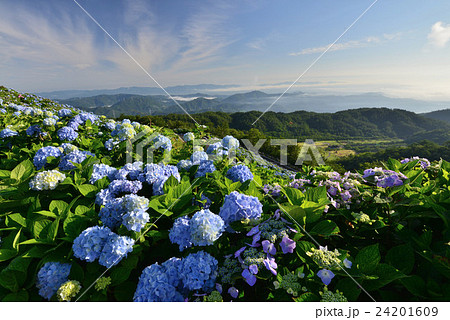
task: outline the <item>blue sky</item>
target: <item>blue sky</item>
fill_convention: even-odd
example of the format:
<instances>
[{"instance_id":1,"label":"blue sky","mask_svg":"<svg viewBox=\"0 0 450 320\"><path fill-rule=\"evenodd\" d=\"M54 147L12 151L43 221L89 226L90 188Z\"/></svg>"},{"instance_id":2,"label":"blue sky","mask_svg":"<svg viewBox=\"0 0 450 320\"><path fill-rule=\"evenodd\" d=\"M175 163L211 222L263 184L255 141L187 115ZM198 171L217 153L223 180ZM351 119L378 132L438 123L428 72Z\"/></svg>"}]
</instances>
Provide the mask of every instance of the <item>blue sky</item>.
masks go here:
<instances>
[{"instance_id":1,"label":"blue sky","mask_svg":"<svg viewBox=\"0 0 450 320\"><path fill-rule=\"evenodd\" d=\"M374 0L313 0L171 1L77 0L162 86L206 83L239 85L244 90L262 89L283 92ZM382 92L390 96L450 101L450 1L396 0L379 0L302 78L292 90L310 92L331 92L345 94L363 92ZM32 92L71 89L99 89L126 86L157 86L72 0L1 0L0 5L0 83L18 90Z\"/></svg>"}]
</instances>

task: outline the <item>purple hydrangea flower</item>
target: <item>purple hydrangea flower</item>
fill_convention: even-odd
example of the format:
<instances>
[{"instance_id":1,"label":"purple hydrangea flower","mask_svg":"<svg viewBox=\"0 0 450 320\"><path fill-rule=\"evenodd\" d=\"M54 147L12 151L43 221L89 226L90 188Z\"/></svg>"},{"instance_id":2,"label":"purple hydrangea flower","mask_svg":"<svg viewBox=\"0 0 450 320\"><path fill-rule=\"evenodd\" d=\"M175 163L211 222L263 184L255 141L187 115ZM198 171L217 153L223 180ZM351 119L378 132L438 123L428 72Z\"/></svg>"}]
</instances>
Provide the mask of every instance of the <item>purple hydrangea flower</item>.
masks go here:
<instances>
[{"instance_id":1,"label":"purple hydrangea flower","mask_svg":"<svg viewBox=\"0 0 450 320\"><path fill-rule=\"evenodd\" d=\"M317 274L318 277L321 278L322 282L326 285L329 285L332 279L335 276L333 272L327 269L321 269Z\"/></svg>"},{"instance_id":2,"label":"purple hydrangea flower","mask_svg":"<svg viewBox=\"0 0 450 320\"><path fill-rule=\"evenodd\" d=\"M284 254L289 253L293 253L293 252L296 247L296 242L288 237L289 236L284 236L280 244L282 251Z\"/></svg>"}]
</instances>

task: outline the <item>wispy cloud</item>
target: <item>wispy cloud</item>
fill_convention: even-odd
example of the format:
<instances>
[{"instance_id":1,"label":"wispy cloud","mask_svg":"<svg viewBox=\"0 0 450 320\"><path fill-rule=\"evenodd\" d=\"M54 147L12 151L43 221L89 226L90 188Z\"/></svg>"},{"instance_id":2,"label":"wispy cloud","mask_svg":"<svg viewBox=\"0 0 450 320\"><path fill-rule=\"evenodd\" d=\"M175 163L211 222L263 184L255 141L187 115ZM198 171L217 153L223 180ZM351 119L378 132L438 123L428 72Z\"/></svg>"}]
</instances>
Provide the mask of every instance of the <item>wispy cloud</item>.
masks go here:
<instances>
[{"instance_id":1,"label":"wispy cloud","mask_svg":"<svg viewBox=\"0 0 450 320\"><path fill-rule=\"evenodd\" d=\"M328 51L338 51L358 48L362 48L383 43L397 39L401 37L402 33L394 33L392 34L384 34L381 36L371 36L364 39L358 40L353 40L334 44ZM289 55L294 56L312 54L321 53L325 51L331 45L329 44L324 46L307 48L302 50L298 52L289 53Z\"/></svg>"},{"instance_id":2,"label":"wispy cloud","mask_svg":"<svg viewBox=\"0 0 450 320\"><path fill-rule=\"evenodd\" d=\"M228 23L234 9L231 5L224 1L212 1L206 3L196 10L192 15L188 16L182 30L180 38L184 43L185 47L180 53L180 59L173 65L173 70L197 67L210 63L220 57L222 50L237 40L236 36L237 34L236 30L230 27Z\"/></svg>"},{"instance_id":3,"label":"wispy cloud","mask_svg":"<svg viewBox=\"0 0 450 320\"><path fill-rule=\"evenodd\" d=\"M450 40L450 24L446 24L440 21L439 21L434 24L433 25L430 32L428 36L429 43L433 45L433 46L440 47L440 48L445 47Z\"/></svg>"}]
</instances>

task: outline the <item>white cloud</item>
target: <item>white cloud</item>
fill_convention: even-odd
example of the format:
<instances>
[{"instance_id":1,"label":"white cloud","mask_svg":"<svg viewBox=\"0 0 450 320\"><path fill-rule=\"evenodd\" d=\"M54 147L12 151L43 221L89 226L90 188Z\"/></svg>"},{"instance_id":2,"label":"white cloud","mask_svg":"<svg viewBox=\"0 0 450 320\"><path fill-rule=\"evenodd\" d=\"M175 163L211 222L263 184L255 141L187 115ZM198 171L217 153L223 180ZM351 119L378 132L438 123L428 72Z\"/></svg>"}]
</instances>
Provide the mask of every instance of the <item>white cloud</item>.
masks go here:
<instances>
[{"instance_id":1,"label":"white cloud","mask_svg":"<svg viewBox=\"0 0 450 320\"><path fill-rule=\"evenodd\" d=\"M339 43L334 44L328 51L338 51L350 49L361 48L367 47L375 44L379 44L397 39L401 37L402 33L398 33L388 34L383 34L383 36L371 36L364 39L358 40L353 40L345 42ZM329 45L324 46L308 48L302 50L298 52L291 53L288 55L294 56L310 54L321 53L328 49L331 44L327 44Z\"/></svg>"},{"instance_id":2,"label":"white cloud","mask_svg":"<svg viewBox=\"0 0 450 320\"><path fill-rule=\"evenodd\" d=\"M445 47L446 45L450 40L450 24L445 25L443 22L439 21L440 22L437 22L432 26L431 31L428 35L428 39L431 44L437 47Z\"/></svg>"}]
</instances>

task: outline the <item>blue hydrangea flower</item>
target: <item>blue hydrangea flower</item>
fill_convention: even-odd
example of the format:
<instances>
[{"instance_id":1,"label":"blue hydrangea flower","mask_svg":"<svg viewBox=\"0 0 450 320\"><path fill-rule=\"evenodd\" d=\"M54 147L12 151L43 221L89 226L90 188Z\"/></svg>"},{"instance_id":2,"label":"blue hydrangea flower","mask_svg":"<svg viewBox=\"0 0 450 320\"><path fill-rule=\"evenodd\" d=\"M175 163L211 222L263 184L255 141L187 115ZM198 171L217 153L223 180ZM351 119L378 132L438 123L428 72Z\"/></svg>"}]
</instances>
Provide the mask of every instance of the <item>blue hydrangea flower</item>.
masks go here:
<instances>
[{"instance_id":1,"label":"blue hydrangea flower","mask_svg":"<svg viewBox=\"0 0 450 320\"><path fill-rule=\"evenodd\" d=\"M235 191L225 196L225 200L223 206L221 207L219 215L224 221L227 227L231 222L238 221L246 219L255 220L261 218L262 209L262 205L257 197L249 196L240 193Z\"/></svg>"},{"instance_id":2,"label":"blue hydrangea flower","mask_svg":"<svg viewBox=\"0 0 450 320\"><path fill-rule=\"evenodd\" d=\"M181 251L192 246L192 243L190 237L190 229L189 225L190 219L187 215L176 219L172 227L169 232L169 238L172 243L179 245L179 250Z\"/></svg>"},{"instance_id":3,"label":"blue hydrangea flower","mask_svg":"<svg viewBox=\"0 0 450 320\"><path fill-rule=\"evenodd\" d=\"M188 132L183 135L183 139L186 143L187 142L191 141L195 139L195 137L194 133L190 132Z\"/></svg>"},{"instance_id":4,"label":"blue hydrangea flower","mask_svg":"<svg viewBox=\"0 0 450 320\"><path fill-rule=\"evenodd\" d=\"M105 245L107 239L113 234L111 230L107 227L99 226L95 226L86 229L74 240L72 248L74 253L74 256L82 260L86 260L88 262L92 262L99 258Z\"/></svg>"},{"instance_id":5,"label":"blue hydrangea flower","mask_svg":"<svg viewBox=\"0 0 450 320\"><path fill-rule=\"evenodd\" d=\"M72 115L72 110L68 109L60 109L58 112L58 116L61 117L68 117Z\"/></svg>"},{"instance_id":6,"label":"blue hydrangea flower","mask_svg":"<svg viewBox=\"0 0 450 320\"><path fill-rule=\"evenodd\" d=\"M203 251L199 251L188 255L182 262L180 266L180 277L184 287L190 290L202 290L205 292L209 292L214 288L218 267L218 261L209 254Z\"/></svg>"},{"instance_id":7,"label":"blue hydrangea flower","mask_svg":"<svg viewBox=\"0 0 450 320\"><path fill-rule=\"evenodd\" d=\"M87 157L89 155L95 157L95 155L88 151L75 151L67 154L62 157L58 167L59 167L59 169L64 171L67 170L71 170L76 168L74 164L73 163L81 164Z\"/></svg>"},{"instance_id":8,"label":"blue hydrangea flower","mask_svg":"<svg viewBox=\"0 0 450 320\"><path fill-rule=\"evenodd\" d=\"M132 139L136 134L136 132L133 126L128 122L122 121L122 123L118 123L116 126L115 130L111 131L111 135L117 137L120 141L124 141L128 139Z\"/></svg>"},{"instance_id":9,"label":"blue hydrangea flower","mask_svg":"<svg viewBox=\"0 0 450 320\"><path fill-rule=\"evenodd\" d=\"M113 150L116 145L119 144L119 141L116 140L111 138L112 139L110 139L105 142L105 148L109 151Z\"/></svg>"},{"instance_id":10,"label":"blue hydrangea flower","mask_svg":"<svg viewBox=\"0 0 450 320\"><path fill-rule=\"evenodd\" d=\"M90 179L90 183L93 184L98 180L99 180L106 176L110 181L114 180L115 175L118 170L115 168L105 164L94 164L93 167L93 171Z\"/></svg>"},{"instance_id":11,"label":"blue hydrangea flower","mask_svg":"<svg viewBox=\"0 0 450 320\"><path fill-rule=\"evenodd\" d=\"M209 160L208 155L206 152L202 151L195 151L191 156L190 161L191 159L192 164L195 165L199 164L202 160Z\"/></svg>"},{"instance_id":12,"label":"blue hydrangea flower","mask_svg":"<svg viewBox=\"0 0 450 320\"><path fill-rule=\"evenodd\" d=\"M32 125L26 129L26 134L29 136L39 136L42 132L42 130L39 125Z\"/></svg>"},{"instance_id":13,"label":"blue hydrangea flower","mask_svg":"<svg viewBox=\"0 0 450 320\"><path fill-rule=\"evenodd\" d=\"M60 140L70 141L74 141L78 136L78 134L73 128L66 126L67 127L63 127L57 131L57 135Z\"/></svg>"},{"instance_id":14,"label":"blue hydrangea flower","mask_svg":"<svg viewBox=\"0 0 450 320\"><path fill-rule=\"evenodd\" d=\"M178 171L179 170L189 170L192 165L193 165L191 161L189 160L180 160L177 164Z\"/></svg>"},{"instance_id":15,"label":"blue hydrangea flower","mask_svg":"<svg viewBox=\"0 0 450 320\"><path fill-rule=\"evenodd\" d=\"M135 241L128 237L124 236L120 236L114 233L107 238L99 258L99 264L104 266L108 268L119 263L122 258L126 257L128 253L132 252Z\"/></svg>"},{"instance_id":16,"label":"blue hydrangea flower","mask_svg":"<svg viewBox=\"0 0 450 320\"><path fill-rule=\"evenodd\" d=\"M253 179L253 175L249 168L245 165L237 165L235 166L234 166L228 170L226 175L227 177L228 178L234 182L240 181L242 183L248 180L252 180Z\"/></svg>"},{"instance_id":17,"label":"blue hydrangea flower","mask_svg":"<svg viewBox=\"0 0 450 320\"><path fill-rule=\"evenodd\" d=\"M167 137L159 134L154 138L153 139L154 144L153 146L158 149L161 148L167 151L171 151L172 147L172 145L171 140Z\"/></svg>"},{"instance_id":18,"label":"blue hydrangea flower","mask_svg":"<svg viewBox=\"0 0 450 320\"><path fill-rule=\"evenodd\" d=\"M39 271L37 275L36 287L39 289L39 295L48 300L54 295L62 284L67 281L70 273L71 264L58 262L46 262L43 266Z\"/></svg>"},{"instance_id":19,"label":"blue hydrangea flower","mask_svg":"<svg viewBox=\"0 0 450 320\"><path fill-rule=\"evenodd\" d=\"M3 139L9 137L17 136L18 134L18 132L10 129L8 128L1 130L0 133L0 138Z\"/></svg>"},{"instance_id":20,"label":"blue hydrangea flower","mask_svg":"<svg viewBox=\"0 0 450 320\"><path fill-rule=\"evenodd\" d=\"M116 174L115 179L126 179L137 180L142 173L143 171L143 163L140 161L135 161L137 162L129 163L125 164Z\"/></svg>"},{"instance_id":21,"label":"blue hydrangea flower","mask_svg":"<svg viewBox=\"0 0 450 320\"><path fill-rule=\"evenodd\" d=\"M150 218L148 213L146 211L142 210L133 210L135 211L130 211L123 215L122 219L122 223L127 229L131 231L140 232L143 227L147 224Z\"/></svg>"},{"instance_id":22,"label":"blue hydrangea flower","mask_svg":"<svg viewBox=\"0 0 450 320\"><path fill-rule=\"evenodd\" d=\"M104 126L107 130L112 131L114 130L116 125L115 121L111 120L107 121L105 124L104 122Z\"/></svg>"},{"instance_id":23,"label":"blue hydrangea flower","mask_svg":"<svg viewBox=\"0 0 450 320\"><path fill-rule=\"evenodd\" d=\"M60 182L64 181L66 177L64 174L56 170L52 170L48 171L38 172L29 183L30 189L38 191L49 190L54 190Z\"/></svg>"},{"instance_id":24,"label":"blue hydrangea flower","mask_svg":"<svg viewBox=\"0 0 450 320\"><path fill-rule=\"evenodd\" d=\"M165 268L157 263L155 263L144 269L140 277L133 299L136 302L180 302L184 301L183 296L178 292L176 287L171 283L169 275L165 273Z\"/></svg>"},{"instance_id":25,"label":"blue hydrangea flower","mask_svg":"<svg viewBox=\"0 0 450 320\"><path fill-rule=\"evenodd\" d=\"M120 180L114 180L109 184L108 189L110 191L111 195L115 197L121 194L127 193L131 193L135 194L139 192L142 188L142 184L140 181Z\"/></svg>"},{"instance_id":26,"label":"blue hydrangea flower","mask_svg":"<svg viewBox=\"0 0 450 320\"><path fill-rule=\"evenodd\" d=\"M217 157L221 157L228 154L228 151L223 148L222 142L217 142L208 146L207 150L206 151L207 154L216 155Z\"/></svg>"},{"instance_id":27,"label":"blue hydrangea flower","mask_svg":"<svg viewBox=\"0 0 450 320\"><path fill-rule=\"evenodd\" d=\"M216 169L214 165L212 160L203 160L199 162L201 163L200 164L195 175L196 178L201 177L206 175L206 173L211 173L215 171Z\"/></svg>"},{"instance_id":28,"label":"blue hydrangea flower","mask_svg":"<svg viewBox=\"0 0 450 320\"><path fill-rule=\"evenodd\" d=\"M119 198L115 199L112 199L106 202L105 206L100 209L99 213L99 217L103 224L108 227L112 229L120 226L123 220L123 216L126 212L123 203L123 198Z\"/></svg>"},{"instance_id":29,"label":"blue hydrangea flower","mask_svg":"<svg viewBox=\"0 0 450 320\"><path fill-rule=\"evenodd\" d=\"M43 125L46 126L52 126L56 125L56 121L57 123L56 119L52 118L47 118L43 120Z\"/></svg>"},{"instance_id":30,"label":"blue hydrangea flower","mask_svg":"<svg viewBox=\"0 0 450 320\"><path fill-rule=\"evenodd\" d=\"M138 179L141 181L144 181L151 185L155 183L160 177L164 175L164 172L163 167L157 164L152 163L145 165L142 176L143 177Z\"/></svg>"},{"instance_id":31,"label":"blue hydrangea flower","mask_svg":"<svg viewBox=\"0 0 450 320\"><path fill-rule=\"evenodd\" d=\"M240 144L239 145L239 140L235 138L232 136L228 135L222 139L222 144L224 148L228 150L232 149L236 149L238 148Z\"/></svg>"},{"instance_id":32,"label":"blue hydrangea flower","mask_svg":"<svg viewBox=\"0 0 450 320\"><path fill-rule=\"evenodd\" d=\"M189 223L190 235L190 239L193 245L199 246L203 246L212 245L222 234L224 230L224 222L221 217L215 214L208 209L203 209L195 213Z\"/></svg>"}]
</instances>

